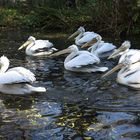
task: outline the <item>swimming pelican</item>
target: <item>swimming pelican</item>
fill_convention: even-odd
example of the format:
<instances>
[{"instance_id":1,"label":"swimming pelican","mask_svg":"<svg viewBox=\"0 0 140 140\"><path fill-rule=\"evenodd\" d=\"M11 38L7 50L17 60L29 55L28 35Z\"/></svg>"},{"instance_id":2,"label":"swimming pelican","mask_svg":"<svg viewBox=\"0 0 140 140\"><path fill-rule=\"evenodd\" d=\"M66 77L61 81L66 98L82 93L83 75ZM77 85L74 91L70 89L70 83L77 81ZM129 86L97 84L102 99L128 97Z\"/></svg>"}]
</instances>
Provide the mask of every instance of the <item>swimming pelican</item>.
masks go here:
<instances>
[{"instance_id":1,"label":"swimming pelican","mask_svg":"<svg viewBox=\"0 0 140 140\"><path fill-rule=\"evenodd\" d=\"M102 76L103 77L107 76L115 72L116 70L121 69L118 73L117 76L117 82L124 85L137 89L140 89L140 77L139 79L140 75L140 61L138 61L134 63L131 62L129 58L126 57L124 61L121 63L120 63L111 70L107 72L107 73Z\"/></svg>"},{"instance_id":2,"label":"swimming pelican","mask_svg":"<svg viewBox=\"0 0 140 140\"><path fill-rule=\"evenodd\" d=\"M26 84L26 89L24 89L23 94L25 93L38 92L44 92L47 90L43 87L34 87L28 84L25 83L29 83L33 83L36 79L33 73L29 70L23 67L15 67L8 70L7 70L9 66L9 59L7 57L3 56L1 57L0 58L0 87L4 87L2 86L6 85L19 84L24 83Z\"/></svg>"},{"instance_id":3,"label":"swimming pelican","mask_svg":"<svg viewBox=\"0 0 140 140\"><path fill-rule=\"evenodd\" d=\"M100 58L101 56L101 58L104 57L108 57L111 53L112 55L112 53L116 48L116 46L111 43L109 43L102 41L102 37L99 35L97 36L90 41L86 43L82 46L81 47L81 48L85 48L89 47L88 50L92 53L96 55L96 56Z\"/></svg>"},{"instance_id":4,"label":"swimming pelican","mask_svg":"<svg viewBox=\"0 0 140 140\"><path fill-rule=\"evenodd\" d=\"M119 56L121 56L118 63L122 63L126 58L126 57L130 59L129 60L133 63L134 62L138 62L136 61L140 60L140 50L134 49L128 49L132 46L131 45L130 41L124 41L121 46L112 53L108 58L108 59L115 58Z\"/></svg>"},{"instance_id":5,"label":"swimming pelican","mask_svg":"<svg viewBox=\"0 0 140 140\"><path fill-rule=\"evenodd\" d=\"M26 50L26 54L30 56L36 56L49 55L53 53L55 51L57 51L57 49L52 46L54 45L50 42L48 41L50 40L36 40L36 38L32 36L30 36L26 42L20 47L17 49L20 50L23 48L27 47Z\"/></svg>"},{"instance_id":6,"label":"swimming pelican","mask_svg":"<svg viewBox=\"0 0 140 140\"><path fill-rule=\"evenodd\" d=\"M66 53L70 53L66 58L64 62L64 66L66 70L77 72L85 72L89 73L98 71L103 72L109 69L106 67L100 67L95 64L99 64L100 60L97 56L94 55L87 51L79 51L77 46L76 45L72 45L68 47L68 48L58 52L51 55L51 57L56 56L58 56Z\"/></svg>"},{"instance_id":7,"label":"swimming pelican","mask_svg":"<svg viewBox=\"0 0 140 140\"><path fill-rule=\"evenodd\" d=\"M84 27L79 27L77 31L72 34L68 39L68 40L75 37L76 36L75 40L75 44L78 46L81 46L86 43L90 41L98 35L97 33L93 32L92 32L87 31L86 33Z\"/></svg>"}]
</instances>

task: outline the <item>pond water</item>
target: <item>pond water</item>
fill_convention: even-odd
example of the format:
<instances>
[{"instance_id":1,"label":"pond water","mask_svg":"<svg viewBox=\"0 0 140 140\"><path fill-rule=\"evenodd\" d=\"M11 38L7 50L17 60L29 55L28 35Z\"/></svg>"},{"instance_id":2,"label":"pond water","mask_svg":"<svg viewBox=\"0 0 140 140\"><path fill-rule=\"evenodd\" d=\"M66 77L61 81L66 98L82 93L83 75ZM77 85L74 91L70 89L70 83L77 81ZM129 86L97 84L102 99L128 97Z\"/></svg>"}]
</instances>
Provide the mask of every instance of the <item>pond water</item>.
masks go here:
<instances>
[{"instance_id":1,"label":"pond water","mask_svg":"<svg viewBox=\"0 0 140 140\"><path fill-rule=\"evenodd\" d=\"M23 51L17 51L18 47L31 35L44 39L49 38L50 41L54 43L55 47L62 49L69 46L72 42L65 42L66 35L59 34L51 35L52 34L31 33L23 31L1 31L0 36L0 56L4 54L10 59L10 67L19 66L23 66L35 73L37 80L34 85L47 87L47 92L38 94L26 95L25 96L0 94L0 139L5 140L71 140L94 140L92 139L101 140L136 140L140 139L140 91L136 91L124 86L117 84L115 80L116 74L113 75L105 79L101 79L101 73L97 73L87 74L70 72L65 70L63 66L64 56L57 58L52 58L40 57L36 58L32 57L27 57ZM105 61L102 63L110 68L117 64L117 60L110 61ZM136 48L140 45L140 41L138 39L130 37L129 39ZM119 44L122 41L115 41Z\"/></svg>"}]
</instances>

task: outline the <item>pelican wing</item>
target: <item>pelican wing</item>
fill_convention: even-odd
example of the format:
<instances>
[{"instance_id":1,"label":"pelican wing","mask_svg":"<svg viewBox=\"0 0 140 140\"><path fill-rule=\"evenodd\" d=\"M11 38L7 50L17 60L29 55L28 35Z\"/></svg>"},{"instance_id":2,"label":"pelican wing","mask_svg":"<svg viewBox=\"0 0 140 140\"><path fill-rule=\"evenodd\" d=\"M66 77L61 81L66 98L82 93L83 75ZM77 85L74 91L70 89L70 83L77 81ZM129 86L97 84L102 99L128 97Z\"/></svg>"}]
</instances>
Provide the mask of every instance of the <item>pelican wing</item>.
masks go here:
<instances>
[{"instance_id":1,"label":"pelican wing","mask_svg":"<svg viewBox=\"0 0 140 140\"><path fill-rule=\"evenodd\" d=\"M133 71L131 72L130 70L129 74L125 75L124 80L124 84L129 85L127 86L137 87L137 85L139 89L140 87L140 77L139 79L140 75L140 68L139 70Z\"/></svg>"},{"instance_id":2,"label":"pelican wing","mask_svg":"<svg viewBox=\"0 0 140 140\"><path fill-rule=\"evenodd\" d=\"M50 40L36 40L35 43L31 49L31 51L34 51L32 52L39 50L49 48L50 48L54 45L50 42L48 41Z\"/></svg>"},{"instance_id":3,"label":"pelican wing","mask_svg":"<svg viewBox=\"0 0 140 140\"><path fill-rule=\"evenodd\" d=\"M119 63L122 63L126 58L130 60L132 64L133 63L136 62L140 60L140 51L135 49L130 49L129 51L121 56L119 60Z\"/></svg>"},{"instance_id":4,"label":"pelican wing","mask_svg":"<svg viewBox=\"0 0 140 140\"><path fill-rule=\"evenodd\" d=\"M125 85L135 88L140 88L140 77L139 79L140 75L140 62L136 62L138 63L131 64L129 67L125 67L121 69L118 73L117 77L117 81L122 84Z\"/></svg>"},{"instance_id":5,"label":"pelican wing","mask_svg":"<svg viewBox=\"0 0 140 140\"><path fill-rule=\"evenodd\" d=\"M111 43L106 43L103 42L99 43L99 46L97 50L98 54L100 54L112 51L112 50L116 49L116 46Z\"/></svg>"},{"instance_id":6,"label":"pelican wing","mask_svg":"<svg viewBox=\"0 0 140 140\"><path fill-rule=\"evenodd\" d=\"M82 35L84 36L78 40L77 43L80 45L82 45L90 41L94 38L98 36L98 34L93 32L86 32Z\"/></svg>"},{"instance_id":7,"label":"pelican wing","mask_svg":"<svg viewBox=\"0 0 140 140\"><path fill-rule=\"evenodd\" d=\"M9 70L5 73L0 74L0 84L8 84L19 83L23 82L27 83L26 82L30 83L36 80L33 73L30 71L22 67L17 67L9 69Z\"/></svg>"},{"instance_id":8,"label":"pelican wing","mask_svg":"<svg viewBox=\"0 0 140 140\"><path fill-rule=\"evenodd\" d=\"M46 52L53 51L51 52L55 51L51 48L43 47L45 48L39 48L34 51L34 53Z\"/></svg>"},{"instance_id":9,"label":"pelican wing","mask_svg":"<svg viewBox=\"0 0 140 140\"><path fill-rule=\"evenodd\" d=\"M78 55L68 62L66 63L67 67L75 68L79 68L83 66L86 66L92 64L101 62L100 61L100 59L94 55L90 53L85 51L81 51Z\"/></svg>"}]
</instances>

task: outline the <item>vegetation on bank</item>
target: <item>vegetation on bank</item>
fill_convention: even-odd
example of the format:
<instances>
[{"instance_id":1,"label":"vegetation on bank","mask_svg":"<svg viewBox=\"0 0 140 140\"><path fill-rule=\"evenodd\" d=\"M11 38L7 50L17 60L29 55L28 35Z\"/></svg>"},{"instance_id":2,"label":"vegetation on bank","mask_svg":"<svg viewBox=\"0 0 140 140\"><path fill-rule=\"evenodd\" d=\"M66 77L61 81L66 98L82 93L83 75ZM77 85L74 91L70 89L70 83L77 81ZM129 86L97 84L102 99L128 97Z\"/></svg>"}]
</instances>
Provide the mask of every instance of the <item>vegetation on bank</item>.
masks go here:
<instances>
[{"instance_id":1,"label":"vegetation on bank","mask_svg":"<svg viewBox=\"0 0 140 140\"><path fill-rule=\"evenodd\" d=\"M73 30L80 26L85 26L85 28L89 30L93 30L97 32L103 32L112 34L116 35L127 34L139 34L140 32L140 0L135 0L131 1L127 0L88 0L74 1L70 0L68 1L72 3L65 3L69 0L63 1L64 0L59 0L59 2L55 1L51 2L48 1L48 3L43 5L35 5L31 6L31 2L26 4L19 3L13 6L2 6L0 9L0 26L3 27L16 27L34 29L44 30L48 30L52 31L53 30L66 31Z\"/></svg>"}]
</instances>

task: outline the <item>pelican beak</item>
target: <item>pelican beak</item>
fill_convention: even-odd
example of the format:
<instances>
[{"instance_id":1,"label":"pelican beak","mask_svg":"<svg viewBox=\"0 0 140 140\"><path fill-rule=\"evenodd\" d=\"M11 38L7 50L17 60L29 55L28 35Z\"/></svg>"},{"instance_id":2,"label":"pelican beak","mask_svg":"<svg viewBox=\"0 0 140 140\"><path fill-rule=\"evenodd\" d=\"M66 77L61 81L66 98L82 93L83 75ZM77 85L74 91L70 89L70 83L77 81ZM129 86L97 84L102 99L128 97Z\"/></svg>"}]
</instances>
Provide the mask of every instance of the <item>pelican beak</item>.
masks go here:
<instances>
[{"instance_id":1,"label":"pelican beak","mask_svg":"<svg viewBox=\"0 0 140 140\"><path fill-rule=\"evenodd\" d=\"M75 37L80 34L80 31L77 31L75 32L71 35L69 36L67 40L71 40L70 39Z\"/></svg>"},{"instance_id":2,"label":"pelican beak","mask_svg":"<svg viewBox=\"0 0 140 140\"><path fill-rule=\"evenodd\" d=\"M97 40L98 39L94 38L92 40L88 42L81 46L81 48L88 48L97 42Z\"/></svg>"},{"instance_id":3,"label":"pelican beak","mask_svg":"<svg viewBox=\"0 0 140 140\"><path fill-rule=\"evenodd\" d=\"M107 59L111 59L116 57L118 55L118 51L114 51Z\"/></svg>"},{"instance_id":4,"label":"pelican beak","mask_svg":"<svg viewBox=\"0 0 140 140\"><path fill-rule=\"evenodd\" d=\"M120 48L116 49L107 59L115 58L120 55L118 54L122 52L122 49Z\"/></svg>"},{"instance_id":5,"label":"pelican beak","mask_svg":"<svg viewBox=\"0 0 140 140\"><path fill-rule=\"evenodd\" d=\"M58 52L54 53L48 56L50 57L54 57L68 53L72 52L71 51L68 47L67 49L62 50Z\"/></svg>"},{"instance_id":6,"label":"pelican beak","mask_svg":"<svg viewBox=\"0 0 140 140\"><path fill-rule=\"evenodd\" d=\"M102 78L103 78L110 75L119 69L121 69L124 65L125 64L121 63L117 65L109 71L103 75L102 74Z\"/></svg>"},{"instance_id":7,"label":"pelican beak","mask_svg":"<svg viewBox=\"0 0 140 140\"><path fill-rule=\"evenodd\" d=\"M30 44L32 42L29 40L27 40L22 46L17 49L20 50L24 48Z\"/></svg>"},{"instance_id":8,"label":"pelican beak","mask_svg":"<svg viewBox=\"0 0 140 140\"><path fill-rule=\"evenodd\" d=\"M118 56L119 56L120 53L125 51L122 45L121 47L115 50L107 59L116 58Z\"/></svg>"}]
</instances>

